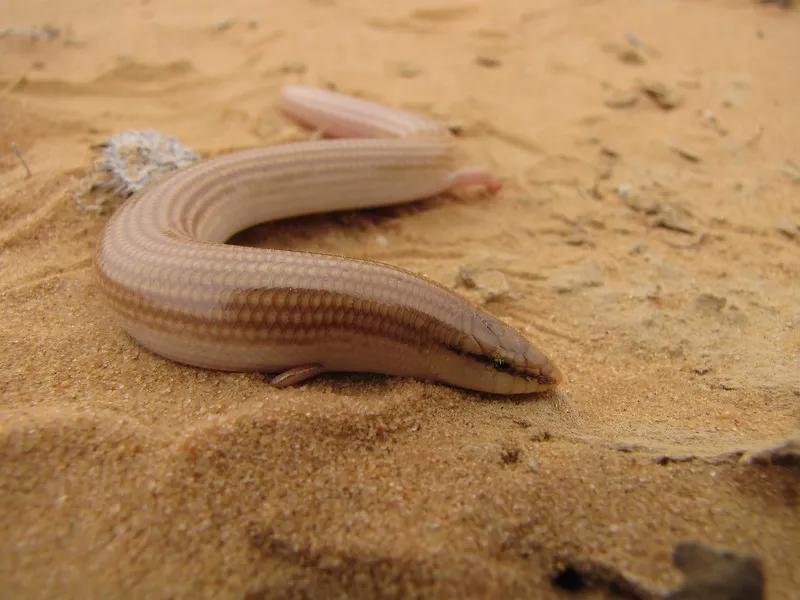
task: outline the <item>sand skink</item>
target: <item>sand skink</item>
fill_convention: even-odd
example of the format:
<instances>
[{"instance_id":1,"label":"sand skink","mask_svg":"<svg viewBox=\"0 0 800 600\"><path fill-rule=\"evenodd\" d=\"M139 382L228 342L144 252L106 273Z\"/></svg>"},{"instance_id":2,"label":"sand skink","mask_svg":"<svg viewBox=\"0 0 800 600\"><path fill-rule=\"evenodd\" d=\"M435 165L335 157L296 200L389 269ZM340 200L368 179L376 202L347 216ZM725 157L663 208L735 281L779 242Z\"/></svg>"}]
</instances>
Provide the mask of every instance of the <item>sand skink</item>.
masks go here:
<instances>
[{"instance_id":1,"label":"sand skink","mask_svg":"<svg viewBox=\"0 0 800 600\"><path fill-rule=\"evenodd\" d=\"M167 358L194 366L233 371L259 371L276 374L271 383L285 387L324 372L372 372L414 377L494 394L520 394L546 390L560 383L562 375L556 366L516 330L443 286L402 269L376 262L319 254L225 245L233 234L258 223L306 214L388 205L435 195L455 186L473 184L500 187L483 167L455 170L452 137L437 124L421 116L313 87L287 84L281 91L281 109L292 118L332 136L357 139L331 139L281 145L227 154L180 170L132 197L110 218L97 248L95 264L98 286L124 329L144 347Z\"/></svg>"}]
</instances>

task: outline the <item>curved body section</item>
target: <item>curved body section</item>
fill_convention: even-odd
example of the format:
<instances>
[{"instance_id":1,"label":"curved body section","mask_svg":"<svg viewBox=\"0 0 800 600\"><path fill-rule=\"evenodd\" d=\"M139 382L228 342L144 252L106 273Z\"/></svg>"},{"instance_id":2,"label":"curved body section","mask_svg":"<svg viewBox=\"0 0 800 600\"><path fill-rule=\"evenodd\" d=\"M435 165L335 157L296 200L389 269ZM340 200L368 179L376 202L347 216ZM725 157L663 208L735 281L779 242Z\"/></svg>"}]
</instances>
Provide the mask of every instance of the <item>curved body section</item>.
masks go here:
<instances>
[{"instance_id":1,"label":"curved body section","mask_svg":"<svg viewBox=\"0 0 800 600\"><path fill-rule=\"evenodd\" d=\"M302 121L341 135L385 135L385 139L329 140L283 145L225 155L179 171L128 200L108 222L96 252L97 283L124 329L143 346L169 359L200 367L285 373L307 366L302 375L285 378L292 383L324 371L367 371L416 377L487 392L509 394L546 390L561 381L558 369L521 335L480 308L471 306L449 289L411 273L382 263L316 254L224 245L234 233L261 222L305 214L392 204L441 193L458 181L450 138L423 117L312 88L288 85L283 94L283 109ZM480 170L470 169L463 181L492 183Z\"/></svg>"}]
</instances>

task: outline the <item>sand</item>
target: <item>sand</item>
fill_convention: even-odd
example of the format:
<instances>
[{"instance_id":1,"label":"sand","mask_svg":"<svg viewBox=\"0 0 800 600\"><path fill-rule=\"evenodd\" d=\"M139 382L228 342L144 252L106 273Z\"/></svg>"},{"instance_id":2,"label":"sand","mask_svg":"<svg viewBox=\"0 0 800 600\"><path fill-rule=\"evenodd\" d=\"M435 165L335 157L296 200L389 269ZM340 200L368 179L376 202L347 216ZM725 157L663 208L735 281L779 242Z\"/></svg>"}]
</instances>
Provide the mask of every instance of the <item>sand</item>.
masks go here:
<instances>
[{"instance_id":1,"label":"sand","mask_svg":"<svg viewBox=\"0 0 800 600\"><path fill-rule=\"evenodd\" d=\"M800 598L800 472L791 441L800 431L800 12L771 3L610 0L409 1L329 0L282 2L19 0L3 4L0 39L0 596L81 598L476 597L558 598L561 585L588 588L588 598L607 598L616 585L636 597L654 597L682 581L670 554L680 540L697 540L761 558L770 598ZM92 251L107 217L75 208L98 144L121 130L150 127L175 136L205 157L280 141L292 128L273 108L280 84L297 81L322 85L425 113L460 130L464 164L484 162L507 181L498 196L468 191L391 209L306 218L254 228L239 243L366 257L406 267L452 287L528 333L561 365L567 379L557 391L521 399L495 398L406 379L354 374L322 377L296 388L273 390L260 375L220 373L177 365L141 349L116 326L92 279ZM29 177L10 144L16 144L33 174ZM478 288L464 286L464 273L477 278Z\"/></svg>"}]
</instances>

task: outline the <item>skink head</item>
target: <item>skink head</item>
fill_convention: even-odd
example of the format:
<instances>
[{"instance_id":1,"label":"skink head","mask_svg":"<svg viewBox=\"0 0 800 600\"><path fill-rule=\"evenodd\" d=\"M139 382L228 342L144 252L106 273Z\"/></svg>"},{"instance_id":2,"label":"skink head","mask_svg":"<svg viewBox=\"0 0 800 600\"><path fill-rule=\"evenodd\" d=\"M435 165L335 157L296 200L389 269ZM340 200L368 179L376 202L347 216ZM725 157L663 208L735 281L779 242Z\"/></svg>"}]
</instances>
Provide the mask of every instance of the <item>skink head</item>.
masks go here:
<instances>
[{"instance_id":1,"label":"skink head","mask_svg":"<svg viewBox=\"0 0 800 600\"><path fill-rule=\"evenodd\" d=\"M440 379L457 386L497 394L524 394L545 391L558 385L563 379L560 371L550 359L513 328L485 312L477 310L472 316L468 334L464 336L452 350L456 356L449 362L451 366L447 374L440 374Z\"/></svg>"}]
</instances>

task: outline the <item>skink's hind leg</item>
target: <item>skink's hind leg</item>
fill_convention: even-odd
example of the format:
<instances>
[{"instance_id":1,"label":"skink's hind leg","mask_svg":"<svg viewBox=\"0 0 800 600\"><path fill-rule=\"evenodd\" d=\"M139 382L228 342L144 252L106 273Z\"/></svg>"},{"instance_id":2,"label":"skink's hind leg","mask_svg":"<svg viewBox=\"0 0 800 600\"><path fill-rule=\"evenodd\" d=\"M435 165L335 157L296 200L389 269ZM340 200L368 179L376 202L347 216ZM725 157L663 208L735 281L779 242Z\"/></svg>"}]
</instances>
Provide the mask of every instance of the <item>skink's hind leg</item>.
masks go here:
<instances>
[{"instance_id":1,"label":"skink's hind leg","mask_svg":"<svg viewBox=\"0 0 800 600\"><path fill-rule=\"evenodd\" d=\"M490 193L494 193L500 190L503 184L501 179L491 174L485 166L481 165L466 167L452 172L449 176L450 182L450 188L456 188L471 185L480 185L485 186Z\"/></svg>"},{"instance_id":2,"label":"skink's hind leg","mask_svg":"<svg viewBox=\"0 0 800 600\"><path fill-rule=\"evenodd\" d=\"M326 371L326 370L321 364L309 364L291 368L275 376L270 380L270 384L276 387L281 388L292 386L314 377Z\"/></svg>"}]
</instances>

